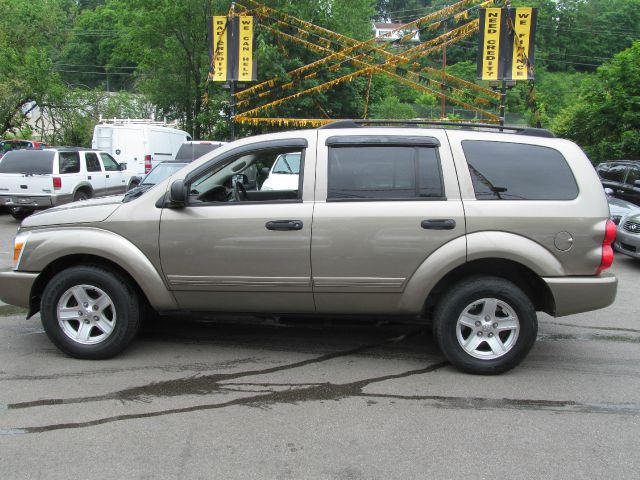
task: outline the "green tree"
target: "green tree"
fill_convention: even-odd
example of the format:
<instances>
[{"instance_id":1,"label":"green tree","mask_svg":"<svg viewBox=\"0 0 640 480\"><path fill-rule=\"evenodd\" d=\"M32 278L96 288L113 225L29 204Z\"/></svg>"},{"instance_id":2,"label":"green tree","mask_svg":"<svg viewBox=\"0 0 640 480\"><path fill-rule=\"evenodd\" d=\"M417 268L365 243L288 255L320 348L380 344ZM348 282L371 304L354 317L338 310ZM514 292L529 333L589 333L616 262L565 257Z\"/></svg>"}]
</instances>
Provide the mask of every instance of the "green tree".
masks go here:
<instances>
[{"instance_id":1,"label":"green tree","mask_svg":"<svg viewBox=\"0 0 640 480\"><path fill-rule=\"evenodd\" d=\"M415 117L416 113L414 109L410 104L401 102L399 98L395 96L389 96L378 103L371 105L371 117L381 119L409 119Z\"/></svg>"},{"instance_id":2,"label":"green tree","mask_svg":"<svg viewBox=\"0 0 640 480\"><path fill-rule=\"evenodd\" d=\"M640 41L635 41L631 47L615 55L612 61L598 68L594 77L584 82L576 102L562 111L554 123L554 130L560 135L573 139L583 147L593 161L601 161L607 159L640 158Z\"/></svg>"},{"instance_id":3,"label":"green tree","mask_svg":"<svg viewBox=\"0 0 640 480\"><path fill-rule=\"evenodd\" d=\"M26 114L37 104L44 104L59 96L64 89L54 65L69 34L69 27L75 14L75 3L70 0L0 0L0 135L22 126L26 119Z\"/></svg>"}]
</instances>

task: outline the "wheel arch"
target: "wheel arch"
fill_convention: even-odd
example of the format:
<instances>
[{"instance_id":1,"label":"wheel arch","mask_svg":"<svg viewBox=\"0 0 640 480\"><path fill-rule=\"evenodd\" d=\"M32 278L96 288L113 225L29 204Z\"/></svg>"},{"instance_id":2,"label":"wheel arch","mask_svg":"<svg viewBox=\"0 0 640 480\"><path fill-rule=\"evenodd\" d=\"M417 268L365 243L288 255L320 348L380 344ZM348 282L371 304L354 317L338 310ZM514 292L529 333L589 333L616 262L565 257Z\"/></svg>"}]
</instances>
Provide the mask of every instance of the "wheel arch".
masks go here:
<instances>
[{"instance_id":1,"label":"wheel arch","mask_svg":"<svg viewBox=\"0 0 640 480\"><path fill-rule=\"evenodd\" d=\"M126 239L113 233L94 228L73 228L54 231L34 232L29 239L21 263L21 270L40 272L31 290L30 299L30 315L37 312L39 308L39 299L46 284L57 272L72 266L90 264L113 270L130 280L132 285L142 293L142 298L153 308L160 311L176 310L178 308L174 297L167 287L160 273L147 257L134 245ZM77 239L82 239L81 244ZM108 244L108 249L104 248Z\"/></svg>"},{"instance_id":2,"label":"wheel arch","mask_svg":"<svg viewBox=\"0 0 640 480\"><path fill-rule=\"evenodd\" d=\"M460 281L466 278L483 275L502 278L513 283L529 297L537 311L542 311L554 316L556 310L554 296L545 281L536 273L526 266L513 260L501 258L482 258L467 262L454 268L441 278L429 292L423 307L423 313L428 317L444 292Z\"/></svg>"},{"instance_id":3,"label":"wheel arch","mask_svg":"<svg viewBox=\"0 0 640 480\"><path fill-rule=\"evenodd\" d=\"M72 200L73 199L78 191L84 191L88 192L91 197L93 197L94 191L94 190L91 184L87 182L80 182L79 184L75 186L71 195Z\"/></svg>"}]
</instances>

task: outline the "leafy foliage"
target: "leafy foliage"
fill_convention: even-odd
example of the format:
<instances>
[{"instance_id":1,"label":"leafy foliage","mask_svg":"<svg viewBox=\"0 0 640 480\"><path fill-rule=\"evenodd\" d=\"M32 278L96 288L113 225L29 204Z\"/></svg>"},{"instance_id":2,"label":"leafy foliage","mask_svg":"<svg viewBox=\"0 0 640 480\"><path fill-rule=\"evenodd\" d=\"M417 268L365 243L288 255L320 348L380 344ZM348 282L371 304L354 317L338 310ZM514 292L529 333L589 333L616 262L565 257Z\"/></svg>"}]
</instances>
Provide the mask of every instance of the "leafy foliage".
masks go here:
<instances>
[{"instance_id":1,"label":"leafy foliage","mask_svg":"<svg viewBox=\"0 0 640 480\"><path fill-rule=\"evenodd\" d=\"M640 40L629 48L616 55L611 62L600 67L594 77L583 83L577 101L562 112L554 123L554 129L559 135L571 137L580 143L594 161L600 161L608 159L640 158Z\"/></svg>"}]
</instances>

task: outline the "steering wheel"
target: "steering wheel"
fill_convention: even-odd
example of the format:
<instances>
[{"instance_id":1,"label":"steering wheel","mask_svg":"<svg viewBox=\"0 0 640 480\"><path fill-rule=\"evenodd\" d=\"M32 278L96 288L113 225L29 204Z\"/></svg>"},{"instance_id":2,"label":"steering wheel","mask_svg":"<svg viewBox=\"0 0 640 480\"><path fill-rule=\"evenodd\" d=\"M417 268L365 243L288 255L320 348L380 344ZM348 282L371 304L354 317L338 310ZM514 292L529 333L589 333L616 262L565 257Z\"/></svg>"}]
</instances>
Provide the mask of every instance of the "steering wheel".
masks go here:
<instances>
[{"instance_id":1,"label":"steering wheel","mask_svg":"<svg viewBox=\"0 0 640 480\"><path fill-rule=\"evenodd\" d=\"M233 184L233 192L235 201L239 202L241 201L245 201L249 200L246 190L242 182L240 181L234 181Z\"/></svg>"}]
</instances>

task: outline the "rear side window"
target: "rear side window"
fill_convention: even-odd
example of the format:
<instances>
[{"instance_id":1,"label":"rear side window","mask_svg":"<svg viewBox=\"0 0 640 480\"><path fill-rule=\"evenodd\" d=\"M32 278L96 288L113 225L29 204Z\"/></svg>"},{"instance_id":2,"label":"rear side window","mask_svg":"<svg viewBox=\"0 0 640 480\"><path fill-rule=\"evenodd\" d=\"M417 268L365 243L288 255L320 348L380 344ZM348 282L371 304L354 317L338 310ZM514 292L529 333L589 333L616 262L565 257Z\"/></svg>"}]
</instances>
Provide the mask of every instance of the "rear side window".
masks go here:
<instances>
[{"instance_id":1,"label":"rear side window","mask_svg":"<svg viewBox=\"0 0 640 480\"><path fill-rule=\"evenodd\" d=\"M20 150L7 152L0 160L0 173L43 174L52 174L53 163L55 152L51 151Z\"/></svg>"},{"instance_id":2,"label":"rear side window","mask_svg":"<svg viewBox=\"0 0 640 480\"><path fill-rule=\"evenodd\" d=\"M481 200L570 200L577 197L578 189L574 176L566 160L559 151L551 148L534 145L502 142L482 141L463 141L462 145L472 178L476 199Z\"/></svg>"},{"instance_id":3,"label":"rear side window","mask_svg":"<svg viewBox=\"0 0 640 480\"><path fill-rule=\"evenodd\" d=\"M59 173L61 174L80 173L80 163L79 156L78 152L59 152Z\"/></svg>"},{"instance_id":4,"label":"rear side window","mask_svg":"<svg viewBox=\"0 0 640 480\"><path fill-rule=\"evenodd\" d=\"M86 164L88 173L89 172L101 172L101 168L97 155L94 153L86 153L85 156Z\"/></svg>"},{"instance_id":5,"label":"rear side window","mask_svg":"<svg viewBox=\"0 0 640 480\"><path fill-rule=\"evenodd\" d=\"M636 181L640 180L640 167L635 166L631 166L630 165L628 174L626 179L626 183L631 185L633 186Z\"/></svg>"},{"instance_id":6,"label":"rear side window","mask_svg":"<svg viewBox=\"0 0 640 480\"><path fill-rule=\"evenodd\" d=\"M328 199L374 199L383 200L425 198L440 198L444 197L437 148L425 147L382 146L364 146L333 147L329 149Z\"/></svg>"},{"instance_id":7,"label":"rear side window","mask_svg":"<svg viewBox=\"0 0 640 480\"><path fill-rule=\"evenodd\" d=\"M618 164L609 164L607 165L602 165L598 166L598 172L601 178L606 180L618 182L623 183L626 171L626 166Z\"/></svg>"}]
</instances>

